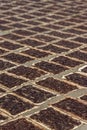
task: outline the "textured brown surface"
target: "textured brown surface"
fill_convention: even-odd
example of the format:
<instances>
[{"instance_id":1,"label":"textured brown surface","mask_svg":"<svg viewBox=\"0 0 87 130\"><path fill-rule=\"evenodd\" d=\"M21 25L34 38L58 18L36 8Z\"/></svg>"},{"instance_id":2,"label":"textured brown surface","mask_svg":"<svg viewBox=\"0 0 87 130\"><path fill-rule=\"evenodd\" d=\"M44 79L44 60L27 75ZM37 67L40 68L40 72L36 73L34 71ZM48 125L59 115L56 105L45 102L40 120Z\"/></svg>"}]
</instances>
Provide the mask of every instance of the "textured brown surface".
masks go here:
<instances>
[{"instance_id":1,"label":"textured brown surface","mask_svg":"<svg viewBox=\"0 0 87 130\"><path fill-rule=\"evenodd\" d=\"M67 69L66 67L62 67L61 65L56 65L56 64L43 61L42 62L35 64L35 66L43 70L56 74L61 72Z\"/></svg>"},{"instance_id":2,"label":"textured brown surface","mask_svg":"<svg viewBox=\"0 0 87 130\"><path fill-rule=\"evenodd\" d=\"M8 62L1 60L0 61L0 70L5 70L3 69L9 68L14 66L15 65Z\"/></svg>"},{"instance_id":3,"label":"textured brown surface","mask_svg":"<svg viewBox=\"0 0 87 130\"><path fill-rule=\"evenodd\" d=\"M84 104L79 102L79 101L72 99L68 98L64 100L59 102L60 103L53 105L55 106L63 109L70 112L75 114L83 118L83 119L87 119L87 105Z\"/></svg>"},{"instance_id":4,"label":"textured brown surface","mask_svg":"<svg viewBox=\"0 0 87 130\"><path fill-rule=\"evenodd\" d=\"M83 72L87 73L87 67L83 68L85 69L82 69Z\"/></svg>"},{"instance_id":5,"label":"textured brown surface","mask_svg":"<svg viewBox=\"0 0 87 130\"><path fill-rule=\"evenodd\" d=\"M68 56L76 58L82 60L87 61L87 53L85 53L78 51L76 51L72 53L68 55Z\"/></svg>"},{"instance_id":6,"label":"textured brown surface","mask_svg":"<svg viewBox=\"0 0 87 130\"><path fill-rule=\"evenodd\" d=\"M72 74L71 74L67 76L66 75L66 79L76 83L84 87L87 87L87 76L86 76L76 73Z\"/></svg>"},{"instance_id":7,"label":"textured brown surface","mask_svg":"<svg viewBox=\"0 0 87 130\"><path fill-rule=\"evenodd\" d=\"M14 62L19 63L21 64L26 62L32 60L32 58L21 55L19 54L11 53L9 54L4 56L5 59L10 60Z\"/></svg>"},{"instance_id":8,"label":"textured brown surface","mask_svg":"<svg viewBox=\"0 0 87 130\"><path fill-rule=\"evenodd\" d=\"M60 41L54 44L56 44L57 45L66 47L71 49L76 48L80 46L81 45L74 42L66 40L62 40Z\"/></svg>"},{"instance_id":9,"label":"textured brown surface","mask_svg":"<svg viewBox=\"0 0 87 130\"><path fill-rule=\"evenodd\" d=\"M5 92L1 87L0 89L0 94Z\"/></svg>"},{"instance_id":10,"label":"textured brown surface","mask_svg":"<svg viewBox=\"0 0 87 130\"><path fill-rule=\"evenodd\" d=\"M79 98L83 100L86 101L87 101L87 95L85 95Z\"/></svg>"},{"instance_id":11,"label":"textured brown surface","mask_svg":"<svg viewBox=\"0 0 87 130\"><path fill-rule=\"evenodd\" d=\"M69 50L67 49L55 46L50 44L51 45L48 45L43 47L39 47L40 49L53 52L55 53L59 53L64 52Z\"/></svg>"},{"instance_id":12,"label":"textured brown surface","mask_svg":"<svg viewBox=\"0 0 87 130\"><path fill-rule=\"evenodd\" d=\"M0 0L0 130L72 130L82 130L87 129L87 0L13 0Z\"/></svg>"},{"instance_id":13,"label":"textured brown surface","mask_svg":"<svg viewBox=\"0 0 87 130\"><path fill-rule=\"evenodd\" d=\"M8 129L13 130L43 130L41 129L30 122L24 119L19 119L14 121L13 121L3 126L2 125L0 129L3 130L10 130Z\"/></svg>"},{"instance_id":14,"label":"textured brown surface","mask_svg":"<svg viewBox=\"0 0 87 130\"><path fill-rule=\"evenodd\" d=\"M48 56L50 53L45 52L33 49L30 49L23 52L24 53L34 57L39 58Z\"/></svg>"},{"instance_id":15,"label":"textured brown surface","mask_svg":"<svg viewBox=\"0 0 87 130\"><path fill-rule=\"evenodd\" d=\"M10 88L15 86L18 85L19 85L26 81L26 80L19 79L12 76L8 75L4 73L0 75L0 82L1 84L6 86Z\"/></svg>"},{"instance_id":16,"label":"textured brown surface","mask_svg":"<svg viewBox=\"0 0 87 130\"><path fill-rule=\"evenodd\" d=\"M22 40L19 42L23 45L28 45L34 47L35 46L44 45L44 43L39 41L35 40L28 38L30 39Z\"/></svg>"},{"instance_id":17,"label":"textured brown surface","mask_svg":"<svg viewBox=\"0 0 87 130\"><path fill-rule=\"evenodd\" d=\"M0 55L1 55L7 52L8 51L6 51L2 49L0 49Z\"/></svg>"},{"instance_id":18,"label":"textured brown surface","mask_svg":"<svg viewBox=\"0 0 87 130\"><path fill-rule=\"evenodd\" d=\"M26 86L25 86L20 89L19 89L16 91L15 92L19 95L24 97L30 100L35 103L40 103L46 100L47 99L52 97L53 95L50 93L44 91L36 88L32 86L28 86L30 85Z\"/></svg>"},{"instance_id":19,"label":"textured brown surface","mask_svg":"<svg viewBox=\"0 0 87 130\"><path fill-rule=\"evenodd\" d=\"M33 105L26 102L24 102L20 99L12 95L7 95L3 97L0 99L0 106L1 108L6 110L12 114L13 115L17 114L24 111L25 110L29 109L33 107Z\"/></svg>"},{"instance_id":20,"label":"textured brown surface","mask_svg":"<svg viewBox=\"0 0 87 130\"><path fill-rule=\"evenodd\" d=\"M53 61L60 64L71 67L74 67L81 64L82 62L77 61L72 59L67 58L69 57L59 56L61 57L55 58L51 61Z\"/></svg>"},{"instance_id":21,"label":"textured brown surface","mask_svg":"<svg viewBox=\"0 0 87 130\"><path fill-rule=\"evenodd\" d=\"M0 121L7 119L6 117L0 114Z\"/></svg>"},{"instance_id":22,"label":"textured brown surface","mask_svg":"<svg viewBox=\"0 0 87 130\"><path fill-rule=\"evenodd\" d=\"M0 47L5 48L10 50L14 50L20 48L21 47L23 47L18 44L12 44L11 42L5 41L4 42L0 42Z\"/></svg>"},{"instance_id":23,"label":"textured brown surface","mask_svg":"<svg viewBox=\"0 0 87 130\"><path fill-rule=\"evenodd\" d=\"M22 66L18 66L20 67L10 70L9 72L14 73L18 75L21 75L25 77L30 79L34 79L38 77L40 77L40 76L45 74L46 73L42 71L35 68L26 67ZM22 70L22 71L21 72L21 70Z\"/></svg>"},{"instance_id":24,"label":"textured brown surface","mask_svg":"<svg viewBox=\"0 0 87 130\"><path fill-rule=\"evenodd\" d=\"M68 130L72 129L75 125L79 125L81 123L76 121L77 120L74 120L66 115L63 114L59 112L54 110L55 109L49 108L46 110L44 110L37 114L36 114L31 117L32 118L38 121L39 122L43 122L41 123L48 125L46 126L50 126L51 129L60 130Z\"/></svg>"},{"instance_id":25,"label":"textured brown surface","mask_svg":"<svg viewBox=\"0 0 87 130\"><path fill-rule=\"evenodd\" d=\"M77 87L73 85L71 85L62 81L54 79L55 78L48 78L46 79L38 82L36 83L46 88L48 88L59 92L60 93L66 93L73 90L77 89Z\"/></svg>"}]
</instances>

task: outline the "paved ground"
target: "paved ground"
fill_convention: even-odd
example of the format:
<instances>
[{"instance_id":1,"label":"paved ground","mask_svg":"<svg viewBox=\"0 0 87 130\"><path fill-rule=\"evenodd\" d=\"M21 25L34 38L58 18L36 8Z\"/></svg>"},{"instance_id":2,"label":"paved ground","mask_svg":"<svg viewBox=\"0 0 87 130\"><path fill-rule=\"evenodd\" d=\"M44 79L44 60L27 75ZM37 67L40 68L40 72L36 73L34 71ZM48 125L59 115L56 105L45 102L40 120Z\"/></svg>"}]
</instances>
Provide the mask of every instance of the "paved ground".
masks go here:
<instances>
[{"instance_id":1,"label":"paved ground","mask_svg":"<svg viewBox=\"0 0 87 130\"><path fill-rule=\"evenodd\" d=\"M0 130L87 130L87 0L12 0L0 0L0 64L0 125L1 123Z\"/></svg>"}]
</instances>

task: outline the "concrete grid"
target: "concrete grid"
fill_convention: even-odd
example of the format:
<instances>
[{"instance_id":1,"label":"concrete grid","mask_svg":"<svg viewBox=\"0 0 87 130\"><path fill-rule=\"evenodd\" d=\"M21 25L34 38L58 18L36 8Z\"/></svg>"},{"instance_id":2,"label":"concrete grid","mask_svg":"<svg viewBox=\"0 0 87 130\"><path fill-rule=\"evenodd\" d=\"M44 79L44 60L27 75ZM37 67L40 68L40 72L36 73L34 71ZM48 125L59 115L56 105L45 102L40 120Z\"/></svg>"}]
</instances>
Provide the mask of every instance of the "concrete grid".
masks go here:
<instances>
[{"instance_id":1,"label":"concrete grid","mask_svg":"<svg viewBox=\"0 0 87 130\"><path fill-rule=\"evenodd\" d=\"M15 1L7 0L0 0L0 130L87 130L87 0L37 0L13 0Z\"/></svg>"}]
</instances>

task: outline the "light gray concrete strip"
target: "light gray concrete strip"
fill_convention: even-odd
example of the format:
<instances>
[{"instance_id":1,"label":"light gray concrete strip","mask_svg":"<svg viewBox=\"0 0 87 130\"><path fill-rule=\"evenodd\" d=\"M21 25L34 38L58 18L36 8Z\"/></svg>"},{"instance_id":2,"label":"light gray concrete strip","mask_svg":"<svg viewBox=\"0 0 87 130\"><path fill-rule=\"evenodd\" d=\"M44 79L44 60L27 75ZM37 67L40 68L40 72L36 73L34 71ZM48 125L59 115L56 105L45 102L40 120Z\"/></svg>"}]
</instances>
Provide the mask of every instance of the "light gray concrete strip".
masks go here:
<instances>
[{"instance_id":1,"label":"light gray concrete strip","mask_svg":"<svg viewBox=\"0 0 87 130\"><path fill-rule=\"evenodd\" d=\"M87 124L84 124L82 125L77 128L76 128L72 130L87 130Z\"/></svg>"}]
</instances>

